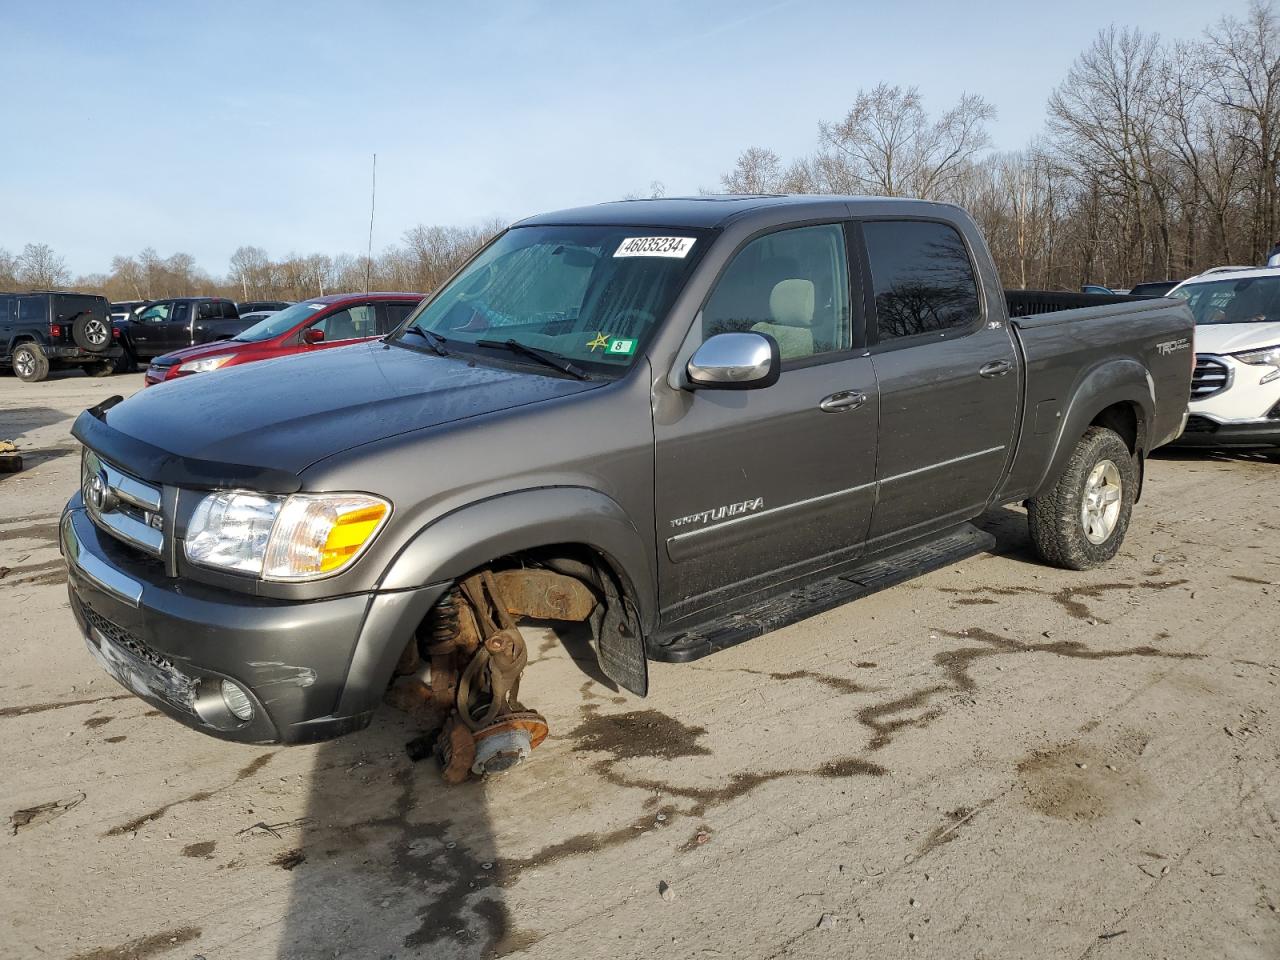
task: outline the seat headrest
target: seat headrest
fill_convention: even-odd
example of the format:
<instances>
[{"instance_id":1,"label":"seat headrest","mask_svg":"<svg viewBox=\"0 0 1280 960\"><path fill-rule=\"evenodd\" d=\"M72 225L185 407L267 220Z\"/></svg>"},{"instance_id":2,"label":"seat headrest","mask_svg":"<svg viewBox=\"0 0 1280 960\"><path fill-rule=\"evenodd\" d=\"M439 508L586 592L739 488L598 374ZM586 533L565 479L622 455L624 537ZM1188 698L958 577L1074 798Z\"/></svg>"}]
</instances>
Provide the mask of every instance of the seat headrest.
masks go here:
<instances>
[{"instance_id":1,"label":"seat headrest","mask_svg":"<svg viewBox=\"0 0 1280 960\"><path fill-rule=\"evenodd\" d=\"M769 298L769 308L773 322L780 325L803 327L812 326L815 300L814 284L808 280L796 278L782 280L774 285Z\"/></svg>"}]
</instances>

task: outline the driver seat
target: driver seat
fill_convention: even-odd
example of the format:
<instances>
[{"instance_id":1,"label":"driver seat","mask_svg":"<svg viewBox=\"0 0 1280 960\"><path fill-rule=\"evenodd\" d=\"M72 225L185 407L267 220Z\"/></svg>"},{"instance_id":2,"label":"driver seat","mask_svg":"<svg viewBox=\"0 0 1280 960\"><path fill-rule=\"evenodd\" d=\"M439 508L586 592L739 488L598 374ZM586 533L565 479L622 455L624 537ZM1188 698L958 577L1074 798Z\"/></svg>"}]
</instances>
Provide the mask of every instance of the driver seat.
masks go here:
<instances>
[{"instance_id":1,"label":"driver seat","mask_svg":"<svg viewBox=\"0 0 1280 960\"><path fill-rule=\"evenodd\" d=\"M781 280L773 286L769 299L770 322L758 322L751 327L752 331L771 335L778 343L782 360L812 356L814 352L814 341L812 329L815 303L815 288L812 282L806 279L794 278Z\"/></svg>"}]
</instances>

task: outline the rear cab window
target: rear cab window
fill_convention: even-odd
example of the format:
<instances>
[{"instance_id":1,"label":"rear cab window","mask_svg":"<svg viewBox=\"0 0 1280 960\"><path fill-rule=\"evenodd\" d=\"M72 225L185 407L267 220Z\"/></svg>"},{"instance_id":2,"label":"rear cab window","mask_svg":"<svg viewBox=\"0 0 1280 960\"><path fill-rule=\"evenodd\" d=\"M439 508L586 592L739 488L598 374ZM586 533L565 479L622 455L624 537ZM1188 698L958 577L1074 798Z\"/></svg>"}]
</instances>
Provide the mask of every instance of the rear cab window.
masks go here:
<instances>
[{"instance_id":1,"label":"rear cab window","mask_svg":"<svg viewBox=\"0 0 1280 960\"><path fill-rule=\"evenodd\" d=\"M964 334L976 324L983 314L974 270L966 245L953 226L936 221L884 220L861 223L872 284L875 312L874 331L879 344Z\"/></svg>"}]
</instances>

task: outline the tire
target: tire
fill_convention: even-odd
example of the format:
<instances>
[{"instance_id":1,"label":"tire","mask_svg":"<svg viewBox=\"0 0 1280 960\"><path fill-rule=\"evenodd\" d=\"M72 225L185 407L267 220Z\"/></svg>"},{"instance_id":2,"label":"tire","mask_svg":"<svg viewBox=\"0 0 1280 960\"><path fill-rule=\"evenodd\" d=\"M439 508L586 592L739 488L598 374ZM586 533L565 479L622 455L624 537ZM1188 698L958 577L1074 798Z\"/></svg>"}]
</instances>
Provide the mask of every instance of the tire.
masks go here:
<instances>
[{"instance_id":1,"label":"tire","mask_svg":"<svg viewBox=\"0 0 1280 960\"><path fill-rule=\"evenodd\" d=\"M1047 563L1067 569L1086 570L1105 564L1117 554L1127 531L1137 490L1137 477L1133 457L1124 441L1112 430L1093 425L1080 438L1056 484L1028 502L1028 520L1031 538L1037 553ZM1118 485L1118 497L1113 496Z\"/></svg>"},{"instance_id":2,"label":"tire","mask_svg":"<svg viewBox=\"0 0 1280 960\"><path fill-rule=\"evenodd\" d=\"M11 361L14 372L21 381L30 383L42 381L47 378L50 366L49 361L42 348L37 343L25 342L15 347L12 354Z\"/></svg>"},{"instance_id":3,"label":"tire","mask_svg":"<svg viewBox=\"0 0 1280 960\"><path fill-rule=\"evenodd\" d=\"M96 378L101 378L113 375L116 371L116 365L115 361L109 360L103 360L86 363L82 366L88 376Z\"/></svg>"},{"instance_id":4,"label":"tire","mask_svg":"<svg viewBox=\"0 0 1280 960\"><path fill-rule=\"evenodd\" d=\"M86 311L75 317L72 323L72 336L74 341L80 348L93 353L102 353L112 346L112 325L109 318L104 319Z\"/></svg>"},{"instance_id":5,"label":"tire","mask_svg":"<svg viewBox=\"0 0 1280 960\"><path fill-rule=\"evenodd\" d=\"M135 372L137 362L136 358L128 346L124 346L121 355L114 360L114 372L120 374L126 374Z\"/></svg>"}]
</instances>

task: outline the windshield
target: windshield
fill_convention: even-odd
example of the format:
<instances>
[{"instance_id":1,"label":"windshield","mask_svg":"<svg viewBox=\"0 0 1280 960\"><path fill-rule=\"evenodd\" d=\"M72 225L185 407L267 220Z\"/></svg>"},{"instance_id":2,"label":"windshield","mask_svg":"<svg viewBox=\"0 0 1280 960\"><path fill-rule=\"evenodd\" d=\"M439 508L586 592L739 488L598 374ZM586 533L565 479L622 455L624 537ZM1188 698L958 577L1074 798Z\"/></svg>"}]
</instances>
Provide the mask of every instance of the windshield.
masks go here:
<instances>
[{"instance_id":1,"label":"windshield","mask_svg":"<svg viewBox=\"0 0 1280 960\"><path fill-rule=\"evenodd\" d=\"M299 323L324 308L327 304L322 302L304 301L265 318L236 335L233 339L239 341L256 342L273 338L291 329Z\"/></svg>"},{"instance_id":2,"label":"windshield","mask_svg":"<svg viewBox=\"0 0 1280 960\"><path fill-rule=\"evenodd\" d=\"M1187 300L1197 325L1255 323L1280 321L1280 275L1273 276L1227 279L1185 284L1169 295Z\"/></svg>"},{"instance_id":3,"label":"windshield","mask_svg":"<svg viewBox=\"0 0 1280 960\"><path fill-rule=\"evenodd\" d=\"M695 263L709 244L705 231L614 226L533 226L512 229L498 238L414 316L405 328L431 332L445 338L449 349L514 340L527 347L556 354L596 372L620 371L629 367L666 314Z\"/></svg>"}]
</instances>

